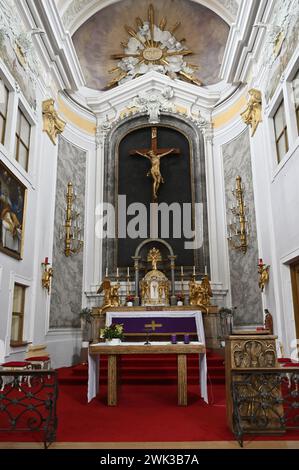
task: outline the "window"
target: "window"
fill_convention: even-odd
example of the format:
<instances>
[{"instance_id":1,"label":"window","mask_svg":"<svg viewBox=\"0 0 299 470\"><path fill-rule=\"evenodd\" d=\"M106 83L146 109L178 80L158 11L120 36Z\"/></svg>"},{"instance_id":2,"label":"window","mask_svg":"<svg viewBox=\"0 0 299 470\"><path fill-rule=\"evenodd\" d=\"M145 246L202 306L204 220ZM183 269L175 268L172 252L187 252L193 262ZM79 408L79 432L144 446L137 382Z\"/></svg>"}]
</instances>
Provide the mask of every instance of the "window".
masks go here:
<instances>
[{"instance_id":1,"label":"window","mask_svg":"<svg viewBox=\"0 0 299 470\"><path fill-rule=\"evenodd\" d=\"M14 286L13 307L12 316L11 339L11 345L17 345L23 343L23 333L24 317L25 299L25 295L26 287L19 284L15 284Z\"/></svg>"},{"instance_id":2,"label":"window","mask_svg":"<svg viewBox=\"0 0 299 470\"><path fill-rule=\"evenodd\" d=\"M8 102L9 91L1 79L0 80L0 141L3 145L4 144L6 125L7 114Z\"/></svg>"},{"instance_id":3,"label":"window","mask_svg":"<svg viewBox=\"0 0 299 470\"><path fill-rule=\"evenodd\" d=\"M282 101L279 106L274 116L274 120L275 136L276 143L277 159L279 163L283 157L287 152L289 148L288 139L287 127L286 123L284 107L284 102Z\"/></svg>"},{"instance_id":4,"label":"window","mask_svg":"<svg viewBox=\"0 0 299 470\"><path fill-rule=\"evenodd\" d=\"M297 123L298 135L299 133L299 71L298 71L292 83L294 95L295 110L297 119Z\"/></svg>"},{"instance_id":5,"label":"window","mask_svg":"<svg viewBox=\"0 0 299 470\"><path fill-rule=\"evenodd\" d=\"M29 151L30 143L30 138L31 128L30 124L22 112L19 107L17 121L16 136L15 158L26 171L28 170Z\"/></svg>"}]
</instances>

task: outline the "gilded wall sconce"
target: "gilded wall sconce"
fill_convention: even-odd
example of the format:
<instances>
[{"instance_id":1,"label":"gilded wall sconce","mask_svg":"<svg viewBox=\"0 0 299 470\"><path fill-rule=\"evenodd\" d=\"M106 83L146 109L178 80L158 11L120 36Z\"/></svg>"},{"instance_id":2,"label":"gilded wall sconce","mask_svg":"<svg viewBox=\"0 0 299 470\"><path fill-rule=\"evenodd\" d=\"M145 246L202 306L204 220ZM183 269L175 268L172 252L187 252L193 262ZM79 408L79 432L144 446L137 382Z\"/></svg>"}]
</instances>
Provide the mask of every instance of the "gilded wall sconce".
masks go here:
<instances>
[{"instance_id":1,"label":"gilded wall sconce","mask_svg":"<svg viewBox=\"0 0 299 470\"><path fill-rule=\"evenodd\" d=\"M51 280L53 276L53 269L48 261L48 257L46 257L44 261L41 264L43 269L42 278L42 287L46 289L49 295L50 291L51 285Z\"/></svg>"},{"instance_id":2,"label":"gilded wall sconce","mask_svg":"<svg viewBox=\"0 0 299 470\"><path fill-rule=\"evenodd\" d=\"M73 185L70 181L67 186L67 191L65 195L66 201L65 215L63 215L64 222L62 230L60 230L59 237L64 243L64 250L65 256L69 257L71 254L75 254L80 252L83 248L82 231L81 224L79 219L80 213L76 206L76 200L77 196L73 189Z\"/></svg>"},{"instance_id":3,"label":"gilded wall sconce","mask_svg":"<svg viewBox=\"0 0 299 470\"><path fill-rule=\"evenodd\" d=\"M269 273L270 265L268 265L264 264L262 259L259 259L258 267L259 281L259 287L261 290L262 293L263 291L265 286L269 281Z\"/></svg>"},{"instance_id":4,"label":"gilded wall sconce","mask_svg":"<svg viewBox=\"0 0 299 470\"><path fill-rule=\"evenodd\" d=\"M237 250L241 250L245 254L247 250L248 244L248 222L246 214L246 205L244 201L244 186L242 182L241 176L236 176L236 187L231 191L236 200L236 205L230 208L234 218L229 222L228 227L228 240L230 245Z\"/></svg>"}]
</instances>

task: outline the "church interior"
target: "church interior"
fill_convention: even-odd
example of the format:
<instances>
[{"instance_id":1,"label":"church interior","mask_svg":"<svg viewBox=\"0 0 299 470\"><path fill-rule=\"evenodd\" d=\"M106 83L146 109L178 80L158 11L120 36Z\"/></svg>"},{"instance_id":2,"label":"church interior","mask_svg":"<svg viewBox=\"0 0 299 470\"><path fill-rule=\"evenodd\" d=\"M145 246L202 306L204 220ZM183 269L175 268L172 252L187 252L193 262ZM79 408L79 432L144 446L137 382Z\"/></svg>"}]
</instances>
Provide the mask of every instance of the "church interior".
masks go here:
<instances>
[{"instance_id":1,"label":"church interior","mask_svg":"<svg viewBox=\"0 0 299 470\"><path fill-rule=\"evenodd\" d=\"M299 449L299 133L299 2L295 0L51 0L0 0L0 449L34 448L161 449L219 449L260 448Z\"/></svg>"}]
</instances>

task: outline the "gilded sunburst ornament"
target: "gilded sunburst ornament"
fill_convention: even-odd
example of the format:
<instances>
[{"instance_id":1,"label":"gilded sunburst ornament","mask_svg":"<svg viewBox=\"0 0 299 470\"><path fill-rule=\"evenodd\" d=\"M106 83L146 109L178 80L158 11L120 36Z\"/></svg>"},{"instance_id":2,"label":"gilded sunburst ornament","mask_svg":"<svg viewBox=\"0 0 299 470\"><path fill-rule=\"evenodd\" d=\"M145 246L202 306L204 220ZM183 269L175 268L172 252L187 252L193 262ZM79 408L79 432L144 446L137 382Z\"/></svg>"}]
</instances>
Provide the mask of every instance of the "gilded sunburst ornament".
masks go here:
<instances>
[{"instance_id":1,"label":"gilded sunburst ornament","mask_svg":"<svg viewBox=\"0 0 299 470\"><path fill-rule=\"evenodd\" d=\"M125 29L130 37L127 43L120 43L124 50L123 53L113 55L112 58L119 61L116 68L115 67L108 72L117 75L109 82L108 87L112 87L123 83L153 70L166 75L173 79L179 78L194 84L201 86L202 82L194 76L194 70L198 69L198 66L186 62L184 57L194 53L184 45L185 39L177 40L174 34L181 24L178 21L171 29L166 30L167 19L163 17L157 26L155 23L155 14L153 6L150 5L148 11L148 20L144 21L138 17L136 19L136 30L126 25Z\"/></svg>"}]
</instances>

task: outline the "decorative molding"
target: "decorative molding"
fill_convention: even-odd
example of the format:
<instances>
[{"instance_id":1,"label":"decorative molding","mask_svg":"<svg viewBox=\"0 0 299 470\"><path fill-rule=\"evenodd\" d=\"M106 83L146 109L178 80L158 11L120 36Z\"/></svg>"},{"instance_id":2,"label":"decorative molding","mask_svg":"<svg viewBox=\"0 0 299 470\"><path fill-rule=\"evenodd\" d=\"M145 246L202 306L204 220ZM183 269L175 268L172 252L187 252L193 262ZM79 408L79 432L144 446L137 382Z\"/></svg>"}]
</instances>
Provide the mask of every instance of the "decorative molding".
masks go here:
<instances>
[{"instance_id":1,"label":"decorative molding","mask_svg":"<svg viewBox=\"0 0 299 470\"><path fill-rule=\"evenodd\" d=\"M256 89L252 89L248 92L250 97L247 104L247 108L240 114L245 124L250 125L252 130L251 137L253 137L260 122L262 122L262 99L261 92Z\"/></svg>"},{"instance_id":2,"label":"decorative molding","mask_svg":"<svg viewBox=\"0 0 299 470\"><path fill-rule=\"evenodd\" d=\"M219 75L224 81L231 83L237 83L243 80L243 71L246 67L247 63L250 59L252 54L252 49L258 32L257 28L252 27L259 19L259 15L269 0L247 0L246 2L242 2L236 21L231 27Z\"/></svg>"},{"instance_id":3,"label":"decorative molding","mask_svg":"<svg viewBox=\"0 0 299 470\"><path fill-rule=\"evenodd\" d=\"M196 125L202 133L206 141L211 141L213 138L213 124L211 119L207 119L201 114L200 105L197 105L197 101L188 108L179 105L172 101L174 97L173 87L167 86L160 91L152 89L150 92L142 91L130 101L124 109L119 111L108 102L110 114L112 109L114 113L113 117L107 113L104 119L101 118L102 113L98 113L96 132L96 145L103 147L107 136L110 130L116 126L119 122L138 114L148 116L148 124L156 124L160 123L160 119L161 113L166 113L173 116L182 117ZM194 106L198 106L198 111L194 111Z\"/></svg>"},{"instance_id":4,"label":"decorative molding","mask_svg":"<svg viewBox=\"0 0 299 470\"><path fill-rule=\"evenodd\" d=\"M102 9L108 7L116 1L114 0L102 0L99 6L99 0L71 0L62 15L62 21L65 28L68 31L72 34L85 22L92 16ZM212 10L230 24L234 21L237 16L240 2L240 0L194 0L195 3L198 3Z\"/></svg>"},{"instance_id":5,"label":"decorative molding","mask_svg":"<svg viewBox=\"0 0 299 470\"><path fill-rule=\"evenodd\" d=\"M32 38L34 34L39 34L43 31L37 28L26 31L23 23L12 0L0 0L0 56L17 82L19 89L21 89L30 106L36 108L36 86L37 80L41 73L41 65L34 49Z\"/></svg>"},{"instance_id":6,"label":"decorative molding","mask_svg":"<svg viewBox=\"0 0 299 470\"><path fill-rule=\"evenodd\" d=\"M64 26L67 31L70 26L71 26L75 19L77 15L79 15L83 10L86 7L90 4L90 0L73 0L67 8L62 17L62 19Z\"/></svg>"},{"instance_id":7,"label":"decorative molding","mask_svg":"<svg viewBox=\"0 0 299 470\"><path fill-rule=\"evenodd\" d=\"M141 113L145 113L149 116L148 122L151 124L156 124L160 122L160 115L161 111L174 112L176 111L175 105L169 100L172 100L174 96L174 91L170 86L166 86L161 92L143 92L139 94L129 103L128 108L130 110Z\"/></svg>"},{"instance_id":8,"label":"decorative molding","mask_svg":"<svg viewBox=\"0 0 299 470\"><path fill-rule=\"evenodd\" d=\"M43 125L43 131L47 133L53 144L56 145L56 141L57 135L63 133L66 123L66 122L61 119L58 115L57 111L55 109L54 104L54 100L51 98L46 100L42 102Z\"/></svg>"}]
</instances>

